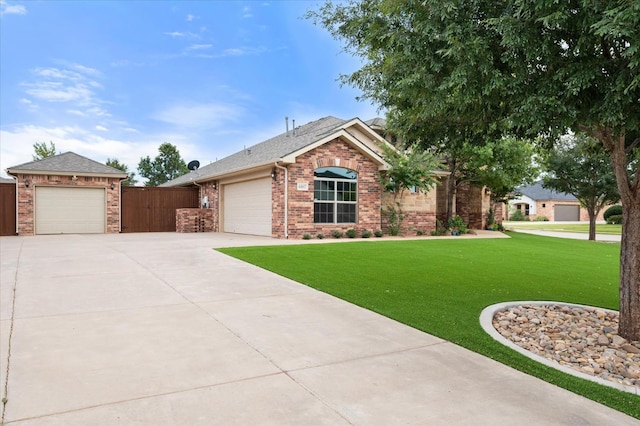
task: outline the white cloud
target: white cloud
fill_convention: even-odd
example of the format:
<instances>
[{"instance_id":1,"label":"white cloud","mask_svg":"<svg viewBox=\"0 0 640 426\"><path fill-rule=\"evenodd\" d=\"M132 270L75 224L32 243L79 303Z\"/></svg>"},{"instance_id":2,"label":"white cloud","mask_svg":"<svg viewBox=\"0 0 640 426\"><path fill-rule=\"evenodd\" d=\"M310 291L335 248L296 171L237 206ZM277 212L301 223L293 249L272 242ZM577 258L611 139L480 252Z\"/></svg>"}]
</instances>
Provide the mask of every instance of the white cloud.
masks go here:
<instances>
[{"instance_id":1,"label":"white cloud","mask_svg":"<svg viewBox=\"0 0 640 426\"><path fill-rule=\"evenodd\" d=\"M199 17L191 14L188 14L185 19L186 21L190 22L196 19L199 19Z\"/></svg>"},{"instance_id":2,"label":"white cloud","mask_svg":"<svg viewBox=\"0 0 640 426\"><path fill-rule=\"evenodd\" d=\"M212 48L212 45L210 44L195 44L188 47L187 50L204 50Z\"/></svg>"},{"instance_id":3,"label":"white cloud","mask_svg":"<svg viewBox=\"0 0 640 426\"><path fill-rule=\"evenodd\" d=\"M105 132L109 130L105 127L100 125L96 125L95 128L97 130Z\"/></svg>"},{"instance_id":4,"label":"white cloud","mask_svg":"<svg viewBox=\"0 0 640 426\"><path fill-rule=\"evenodd\" d=\"M245 18L245 19L253 17L253 15L251 12L251 8L248 6L244 6L243 9L243 18Z\"/></svg>"},{"instance_id":5,"label":"white cloud","mask_svg":"<svg viewBox=\"0 0 640 426\"><path fill-rule=\"evenodd\" d=\"M4 0L0 0L0 15L7 15L12 14L23 15L27 14L27 10L24 5L10 4Z\"/></svg>"}]
</instances>

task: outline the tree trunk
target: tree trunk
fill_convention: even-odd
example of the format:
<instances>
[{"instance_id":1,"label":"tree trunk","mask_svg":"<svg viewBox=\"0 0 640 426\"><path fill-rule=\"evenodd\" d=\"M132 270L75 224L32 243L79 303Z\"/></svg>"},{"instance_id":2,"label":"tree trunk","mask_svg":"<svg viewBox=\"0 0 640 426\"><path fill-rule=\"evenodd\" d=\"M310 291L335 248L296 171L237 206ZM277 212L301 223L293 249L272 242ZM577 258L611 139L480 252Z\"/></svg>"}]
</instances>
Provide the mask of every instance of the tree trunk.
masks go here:
<instances>
[{"instance_id":1,"label":"tree trunk","mask_svg":"<svg viewBox=\"0 0 640 426\"><path fill-rule=\"evenodd\" d=\"M592 208L588 208L587 211L588 211L589 219L589 238L587 238L591 241L595 241L596 239L596 214Z\"/></svg>"},{"instance_id":2,"label":"tree trunk","mask_svg":"<svg viewBox=\"0 0 640 426\"><path fill-rule=\"evenodd\" d=\"M620 261L620 275L619 302L620 306L618 335L628 340L640 341L640 166L635 171L635 177L632 182L629 173L625 148L625 135L614 136L613 132L607 128L600 128L591 131L592 135L598 138L604 145L610 156L615 174L623 211L621 250Z\"/></svg>"},{"instance_id":3,"label":"tree trunk","mask_svg":"<svg viewBox=\"0 0 640 426\"><path fill-rule=\"evenodd\" d=\"M453 199L455 195L456 191L456 180L455 176L456 172L456 163L455 159L449 161L449 170L450 174L448 178L447 185L447 197L446 218L445 227L448 226L449 221L452 217L453 213Z\"/></svg>"},{"instance_id":4,"label":"tree trunk","mask_svg":"<svg viewBox=\"0 0 640 426\"><path fill-rule=\"evenodd\" d=\"M622 199L623 212L620 269L620 318L618 335L629 340L640 341L640 194L636 191L635 196L628 200Z\"/></svg>"}]
</instances>

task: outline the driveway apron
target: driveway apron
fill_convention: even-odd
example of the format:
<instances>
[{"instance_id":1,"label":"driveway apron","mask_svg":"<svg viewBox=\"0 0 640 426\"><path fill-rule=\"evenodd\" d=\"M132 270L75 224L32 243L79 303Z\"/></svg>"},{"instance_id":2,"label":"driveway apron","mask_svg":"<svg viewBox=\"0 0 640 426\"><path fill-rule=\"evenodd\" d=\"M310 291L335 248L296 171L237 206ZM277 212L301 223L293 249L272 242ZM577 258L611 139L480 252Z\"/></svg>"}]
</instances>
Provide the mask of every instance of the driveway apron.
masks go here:
<instances>
[{"instance_id":1,"label":"driveway apron","mask_svg":"<svg viewBox=\"0 0 640 426\"><path fill-rule=\"evenodd\" d=\"M222 246L291 244L296 242L218 233L197 234L152 233L109 235L73 235L0 238L0 381L4 399L2 417L6 425L227 425L231 424L292 425L486 425L509 424L570 425L639 425L637 420L440 339L212 250Z\"/></svg>"}]
</instances>

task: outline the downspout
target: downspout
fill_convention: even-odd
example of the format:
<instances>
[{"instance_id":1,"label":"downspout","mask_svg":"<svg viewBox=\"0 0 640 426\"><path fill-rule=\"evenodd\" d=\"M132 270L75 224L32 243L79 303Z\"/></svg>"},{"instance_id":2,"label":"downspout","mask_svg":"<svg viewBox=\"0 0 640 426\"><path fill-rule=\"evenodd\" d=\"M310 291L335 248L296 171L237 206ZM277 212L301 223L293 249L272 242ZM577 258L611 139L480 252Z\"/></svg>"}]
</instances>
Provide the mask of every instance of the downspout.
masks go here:
<instances>
[{"instance_id":1,"label":"downspout","mask_svg":"<svg viewBox=\"0 0 640 426\"><path fill-rule=\"evenodd\" d=\"M284 170L284 233L285 239L288 239L288 169L285 167L279 165L277 161L274 163L277 168Z\"/></svg>"}]
</instances>

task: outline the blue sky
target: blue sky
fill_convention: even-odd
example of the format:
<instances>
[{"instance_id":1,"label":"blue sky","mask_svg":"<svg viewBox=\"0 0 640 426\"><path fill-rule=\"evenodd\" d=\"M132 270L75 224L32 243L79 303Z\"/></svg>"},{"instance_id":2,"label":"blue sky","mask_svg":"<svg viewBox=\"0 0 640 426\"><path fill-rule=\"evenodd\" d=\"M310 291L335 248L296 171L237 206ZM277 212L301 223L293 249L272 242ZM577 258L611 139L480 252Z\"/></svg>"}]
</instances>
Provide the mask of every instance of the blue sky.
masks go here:
<instances>
[{"instance_id":1,"label":"blue sky","mask_svg":"<svg viewBox=\"0 0 640 426\"><path fill-rule=\"evenodd\" d=\"M159 144L166 142L176 145L185 161L196 159L205 164L281 133L285 128L285 116L299 125L330 115L346 119L356 117L366 120L382 114L371 103L355 101L360 91L338 84L337 77L359 68L358 60L342 52L342 46L322 28L303 18L304 13L321 5L318 1L0 1L0 173L6 177L5 168L33 160L33 143L53 141L60 152L72 151L101 162L115 157L134 171L141 157L156 157Z\"/></svg>"}]
</instances>

